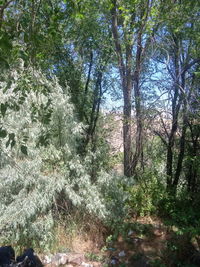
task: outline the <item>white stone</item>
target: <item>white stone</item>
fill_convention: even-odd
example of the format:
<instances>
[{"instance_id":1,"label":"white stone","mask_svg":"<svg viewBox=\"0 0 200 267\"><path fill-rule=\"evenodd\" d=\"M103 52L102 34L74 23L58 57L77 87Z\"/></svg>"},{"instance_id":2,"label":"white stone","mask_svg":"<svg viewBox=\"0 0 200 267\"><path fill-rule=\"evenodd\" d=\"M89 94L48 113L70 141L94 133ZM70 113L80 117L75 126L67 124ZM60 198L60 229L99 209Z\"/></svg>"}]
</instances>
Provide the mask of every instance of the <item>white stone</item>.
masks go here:
<instances>
[{"instance_id":1,"label":"white stone","mask_svg":"<svg viewBox=\"0 0 200 267\"><path fill-rule=\"evenodd\" d=\"M89 263L82 262L82 264L81 265L85 267L93 267L93 265L91 264L87 264Z\"/></svg>"},{"instance_id":2,"label":"white stone","mask_svg":"<svg viewBox=\"0 0 200 267\"><path fill-rule=\"evenodd\" d=\"M128 236L130 236L135 232L131 230L130 230L129 229Z\"/></svg>"},{"instance_id":3,"label":"white stone","mask_svg":"<svg viewBox=\"0 0 200 267\"><path fill-rule=\"evenodd\" d=\"M45 255L44 259L44 263L47 264L51 263L51 257L53 256L49 256Z\"/></svg>"},{"instance_id":4,"label":"white stone","mask_svg":"<svg viewBox=\"0 0 200 267\"><path fill-rule=\"evenodd\" d=\"M118 256L119 254L119 257L124 257L126 255L124 251L120 251L122 252L119 252Z\"/></svg>"}]
</instances>

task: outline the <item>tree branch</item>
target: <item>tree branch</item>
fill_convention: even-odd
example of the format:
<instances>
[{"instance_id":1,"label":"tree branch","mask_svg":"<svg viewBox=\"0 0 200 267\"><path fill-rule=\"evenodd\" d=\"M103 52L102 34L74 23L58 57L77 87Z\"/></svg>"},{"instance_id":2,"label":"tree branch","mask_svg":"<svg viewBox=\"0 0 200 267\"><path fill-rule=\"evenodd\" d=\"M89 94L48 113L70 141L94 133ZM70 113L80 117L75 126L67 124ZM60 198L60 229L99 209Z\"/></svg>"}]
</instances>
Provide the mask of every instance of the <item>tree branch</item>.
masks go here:
<instances>
[{"instance_id":1,"label":"tree branch","mask_svg":"<svg viewBox=\"0 0 200 267\"><path fill-rule=\"evenodd\" d=\"M120 75L123 82L125 74L125 67L123 59L122 50L119 38L118 29L118 24L116 10L116 0L113 0L113 5L114 5L112 9L111 8L112 24L112 32L114 40L116 51L118 59L118 60Z\"/></svg>"},{"instance_id":2,"label":"tree branch","mask_svg":"<svg viewBox=\"0 0 200 267\"><path fill-rule=\"evenodd\" d=\"M156 131L154 131L155 134L160 137L161 141L163 142L165 146L168 146L168 144L166 140L164 138L160 132Z\"/></svg>"}]
</instances>

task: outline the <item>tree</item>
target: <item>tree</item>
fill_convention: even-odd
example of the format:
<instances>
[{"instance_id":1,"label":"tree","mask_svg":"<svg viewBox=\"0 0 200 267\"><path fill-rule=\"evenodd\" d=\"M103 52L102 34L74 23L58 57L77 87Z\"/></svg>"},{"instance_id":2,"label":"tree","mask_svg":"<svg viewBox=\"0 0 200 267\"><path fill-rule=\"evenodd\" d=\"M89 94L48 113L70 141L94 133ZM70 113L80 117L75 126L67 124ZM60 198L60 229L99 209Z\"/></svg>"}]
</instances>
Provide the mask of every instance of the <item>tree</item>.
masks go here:
<instances>
[{"instance_id":1,"label":"tree","mask_svg":"<svg viewBox=\"0 0 200 267\"><path fill-rule=\"evenodd\" d=\"M134 4L130 1L117 1L115 0L110 2L111 21L111 25L113 37L113 40L118 61L118 68L120 76L124 102L123 117L123 128L124 150L124 173L126 176L130 176L134 173L139 160L143 164L142 160L143 150L143 120L142 97L141 87L140 82L143 64L147 56L147 51L152 40L152 38L157 28L157 23L152 23L153 19L158 18L158 6L156 1L135 1ZM132 107L132 89L134 89L134 98L136 122L136 132L135 151L132 155L132 138L131 125L132 117L131 113Z\"/></svg>"},{"instance_id":2,"label":"tree","mask_svg":"<svg viewBox=\"0 0 200 267\"><path fill-rule=\"evenodd\" d=\"M168 23L164 25L164 29L162 29L162 34L164 42L163 47L164 59L171 83L169 90L170 99L171 119L171 126L168 131L166 126L164 128L166 140L163 135L159 135L163 141L167 151L166 154L166 165L167 185L168 191L176 192L177 187L179 183L184 161L185 153L186 139L188 127L188 116L191 93L193 90L193 75L196 68L199 65L200 61L199 55L195 52L193 48L196 42L196 23L199 24L198 21L193 22L193 17L196 16L197 9L195 4L176 2L178 3L169 3L168 8L171 8L172 12L172 17ZM188 14L183 17L179 14ZM180 138L176 137L180 134Z\"/></svg>"}]
</instances>

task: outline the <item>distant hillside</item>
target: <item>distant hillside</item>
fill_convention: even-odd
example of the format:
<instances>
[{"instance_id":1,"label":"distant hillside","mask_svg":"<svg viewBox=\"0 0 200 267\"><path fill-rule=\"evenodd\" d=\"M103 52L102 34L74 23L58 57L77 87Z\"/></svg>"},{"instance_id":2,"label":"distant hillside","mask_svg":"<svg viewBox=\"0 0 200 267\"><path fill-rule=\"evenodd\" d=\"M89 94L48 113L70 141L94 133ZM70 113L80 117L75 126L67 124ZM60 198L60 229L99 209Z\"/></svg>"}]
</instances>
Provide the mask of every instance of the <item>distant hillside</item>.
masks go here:
<instances>
[{"instance_id":1,"label":"distant hillside","mask_svg":"<svg viewBox=\"0 0 200 267\"><path fill-rule=\"evenodd\" d=\"M111 112L105 114L106 122L104 128L109 129L109 133L107 137L107 140L111 147L111 154L115 154L119 152L123 152L123 114L119 112ZM166 132L170 129L171 125L171 121L169 117L166 113L162 112L164 113L159 113L158 115L148 119L148 120L144 121L144 125L145 137L149 136L147 137L155 136L155 134L159 135L159 134L163 136L164 137L166 136ZM132 133L133 143L136 132L136 122L134 117L133 116L132 123Z\"/></svg>"}]
</instances>

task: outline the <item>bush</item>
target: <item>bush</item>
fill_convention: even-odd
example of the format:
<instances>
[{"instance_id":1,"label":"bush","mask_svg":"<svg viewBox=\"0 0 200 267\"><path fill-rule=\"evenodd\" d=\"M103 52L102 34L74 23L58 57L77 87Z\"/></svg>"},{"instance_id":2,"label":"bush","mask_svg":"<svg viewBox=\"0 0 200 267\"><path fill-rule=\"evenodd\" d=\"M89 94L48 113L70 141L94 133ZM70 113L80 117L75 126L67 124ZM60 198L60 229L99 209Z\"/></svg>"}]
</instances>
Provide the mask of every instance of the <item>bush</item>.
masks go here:
<instances>
[{"instance_id":1,"label":"bush","mask_svg":"<svg viewBox=\"0 0 200 267\"><path fill-rule=\"evenodd\" d=\"M160 200L164 197L165 193L165 189L163 183L159 180L158 175L158 174L151 171L145 171L147 172L141 174L136 177L135 178L135 184L127 189L127 190L130 194L130 198L128 202L128 204L130 208L132 213L137 216L143 216L147 215L156 214L157 212L158 204Z\"/></svg>"},{"instance_id":2,"label":"bush","mask_svg":"<svg viewBox=\"0 0 200 267\"><path fill-rule=\"evenodd\" d=\"M1 119L2 126L0 148L1 148L0 169L1 182L0 187L0 230L1 234L0 242L17 244L22 246L47 247L53 239L53 231L57 219L55 215L61 196L63 203L71 203L73 207L95 216L104 222L110 225L123 219L126 214L125 205L126 196L120 184L125 182L124 178L111 175L98 169L96 183L92 183L90 175L92 162L96 156L90 153L86 154L84 158L77 154L77 144L83 133L82 131L83 125L76 120L69 97L65 94L55 78L47 79L41 72L28 67L24 68L23 64L18 70L11 69L0 84L3 90L0 91L1 102L6 109ZM12 105L18 105L17 111ZM22 99L22 91L24 94Z\"/></svg>"}]
</instances>

